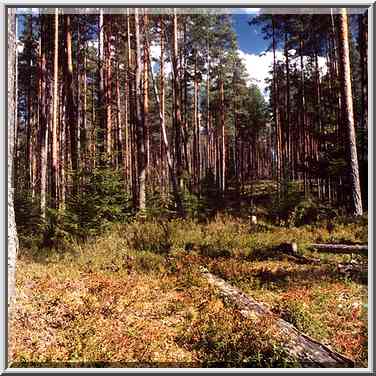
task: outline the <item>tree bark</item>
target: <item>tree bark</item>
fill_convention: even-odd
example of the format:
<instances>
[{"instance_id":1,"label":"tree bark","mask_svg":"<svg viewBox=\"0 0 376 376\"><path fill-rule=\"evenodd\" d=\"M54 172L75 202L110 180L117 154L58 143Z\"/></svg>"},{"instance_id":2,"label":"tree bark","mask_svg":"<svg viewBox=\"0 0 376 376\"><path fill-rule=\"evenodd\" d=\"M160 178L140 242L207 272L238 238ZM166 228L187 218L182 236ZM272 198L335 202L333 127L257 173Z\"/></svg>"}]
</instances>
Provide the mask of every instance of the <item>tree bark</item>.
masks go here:
<instances>
[{"instance_id":1,"label":"tree bark","mask_svg":"<svg viewBox=\"0 0 376 376\"><path fill-rule=\"evenodd\" d=\"M347 138L349 154L349 164L351 188L352 204L353 204L352 213L355 216L361 216L363 213L361 195L359 176L359 170L357 152L354 120L351 78L351 71L349 53L348 28L348 20L347 13L345 8L341 8L339 16L338 49L339 47L339 63L341 67L341 71L342 75L340 79L343 111L347 134Z\"/></svg>"},{"instance_id":2,"label":"tree bark","mask_svg":"<svg viewBox=\"0 0 376 376\"><path fill-rule=\"evenodd\" d=\"M74 95L73 70L72 47L72 40L71 19L71 15L65 15L65 24L66 46L66 88L65 92L66 96L67 114L66 118L68 124L70 137L70 150L71 166L74 174L76 174L78 169L77 127L76 112L76 107L74 102L75 98ZM72 191L74 194L77 193L77 179L78 178L74 177L72 183Z\"/></svg>"},{"instance_id":3,"label":"tree bark","mask_svg":"<svg viewBox=\"0 0 376 376\"><path fill-rule=\"evenodd\" d=\"M182 128L181 105L180 83L179 80L180 78L178 60L178 26L176 9L174 8L173 20L172 51L173 84L174 96L174 113L175 135L175 151L176 173L178 181L180 186L182 186L182 161L181 144Z\"/></svg>"},{"instance_id":4,"label":"tree bark","mask_svg":"<svg viewBox=\"0 0 376 376\"><path fill-rule=\"evenodd\" d=\"M15 126L16 122L15 115L16 100L15 91L15 84L17 77L15 72L16 52L16 17L15 8L9 8L8 11L8 313L10 318L12 315L13 307L13 303L16 293L15 289L16 275L16 263L18 248L18 240L14 209L14 192L13 173L14 143Z\"/></svg>"},{"instance_id":5,"label":"tree bark","mask_svg":"<svg viewBox=\"0 0 376 376\"><path fill-rule=\"evenodd\" d=\"M178 212L181 216L185 215L179 190L178 180L174 172L173 161L170 150L165 121L165 106L164 101L165 97L164 88L164 45L163 26L163 22L161 19L161 45L160 76L160 80L161 94L159 97L157 86L154 79L153 72L151 71L151 75L154 94L156 102L158 107L161 131L165 150L167 159L168 169L174 197ZM149 65L150 71L152 66L150 59L150 53L148 53L149 59ZM147 48L149 51L149 43L146 35L146 40Z\"/></svg>"},{"instance_id":6,"label":"tree bark","mask_svg":"<svg viewBox=\"0 0 376 376\"><path fill-rule=\"evenodd\" d=\"M141 52L140 31L138 10L136 7L134 16L135 22L136 55L135 79L136 93L136 121L137 145L138 167L138 209L143 212L146 208L146 175L145 156L144 119L141 112L142 106L141 83L141 69L142 67Z\"/></svg>"},{"instance_id":7,"label":"tree bark","mask_svg":"<svg viewBox=\"0 0 376 376\"><path fill-rule=\"evenodd\" d=\"M46 16L41 14L41 47L40 70L40 78L41 82L40 91L40 124L39 128L40 132L39 136L40 150L40 206L41 216L44 221L46 218L46 207L47 185L47 177L48 137L48 126L46 110L47 106L46 81L47 81L46 62L46 51L47 47L46 34L47 27L46 26Z\"/></svg>"},{"instance_id":8,"label":"tree bark","mask_svg":"<svg viewBox=\"0 0 376 376\"><path fill-rule=\"evenodd\" d=\"M222 162L221 171L222 169L221 180L221 186L222 192L224 192L226 188L226 150L225 129L225 118L224 97L224 85L223 78L221 78L220 81L220 106L221 128L221 136Z\"/></svg>"},{"instance_id":9,"label":"tree bark","mask_svg":"<svg viewBox=\"0 0 376 376\"><path fill-rule=\"evenodd\" d=\"M366 245L355 245L335 244L310 244L310 247L320 252L337 253L349 254L354 253L363 253L367 254L368 250L368 246Z\"/></svg>"},{"instance_id":10,"label":"tree bark","mask_svg":"<svg viewBox=\"0 0 376 376\"><path fill-rule=\"evenodd\" d=\"M99 87L98 99L99 111L99 119L100 125L98 135L98 143L99 157L100 165L104 165L105 145L106 117L105 95L104 84L105 75L104 72L104 21L103 8L100 8L99 21L99 49L98 53Z\"/></svg>"},{"instance_id":11,"label":"tree bark","mask_svg":"<svg viewBox=\"0 0 376 376\"><path fill-rule=\"evenodd\" d=\"M106 71L106 81L105 94L106 102L105 100L106 110L106 155L107 163L112 164L112 149L113 144L112 109L112 68L111 49L112 43L111 39L112 35L111 28L111 20L109 14L104 18L106 19L105 26L106 53L105 55L106 63L105 61Z\"/></svg>"},{"instance_id":12,"label":"tree bark","mask_svg":"<svg viewBox=\"0 0 376 376\"><path fill-rule=\"evenodd\" d=\"M55 12L54 49L54 69L53 90L52 129L52 183L51 189L52 207L56 209L58 206L59 199L58 192L59 170L58 155L58 112L58 79L59 39L59 10L60 9L56 8Z\"/></svg>"},{"instance_id":13,"label":"tree bark","mask_svg":"<svg viewBox=\"0 0 376 376\"><path fill-rule=\"evenodd\" d=\"M148 81L149 77L149 67L148 69L149 62L148 51L145 42L144 51L144 64L143 71L144 75L143 80L143 96L144 94L143 103L143 115L144 119L145 139L146 161L146 173L148 173L150 166L150 135L149 112L149 85ZM144 36L148 32L147 27L148 29L148 16L145 12L143 18Z\"/></svg>"}]
</instances>

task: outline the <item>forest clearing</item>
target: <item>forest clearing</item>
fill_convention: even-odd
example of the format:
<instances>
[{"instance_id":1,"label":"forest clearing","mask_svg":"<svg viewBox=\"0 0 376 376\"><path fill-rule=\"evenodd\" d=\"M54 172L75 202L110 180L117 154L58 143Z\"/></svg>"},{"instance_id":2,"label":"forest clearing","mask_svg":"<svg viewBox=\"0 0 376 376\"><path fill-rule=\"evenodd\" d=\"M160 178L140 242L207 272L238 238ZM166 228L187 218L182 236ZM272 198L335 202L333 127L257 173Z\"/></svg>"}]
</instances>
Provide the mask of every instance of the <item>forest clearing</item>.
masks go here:
<instances>
[{"instance_id":1,"label":"forest clearing","mask_svg":"<svg viewBox=\"0 0 376 376\"><path fill-rule=\"evenodd\" d=\"M218 367L243 368L368 368L368 364L368 211L368 27L367 8L275 12L270 9L202 10L131 8L8 8L8 216L9 366L13 368L132 367L157 368L195 368Z\"/></svg>"}]
</instances>

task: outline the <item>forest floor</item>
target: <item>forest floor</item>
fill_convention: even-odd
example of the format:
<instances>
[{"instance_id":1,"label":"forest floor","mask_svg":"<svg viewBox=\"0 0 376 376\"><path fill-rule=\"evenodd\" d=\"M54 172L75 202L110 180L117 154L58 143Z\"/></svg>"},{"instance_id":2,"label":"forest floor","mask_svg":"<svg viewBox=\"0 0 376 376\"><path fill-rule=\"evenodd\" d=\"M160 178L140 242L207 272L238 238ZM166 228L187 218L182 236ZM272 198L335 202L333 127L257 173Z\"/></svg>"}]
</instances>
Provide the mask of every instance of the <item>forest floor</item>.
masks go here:
<instances>
[{"instance_id":1,"label":"forest floor","mask_svg":"<svg viewBox=\"0 0 376 376\"><path fill-rule=\"evenodd\" d=\"M118 225L102 236L82 244L72 244L69 250L21 249L17 268L17 308L11 324L10 360L13 367L212 367L216 366L245 367L295 367L267 326L255 325L251 319L244 319L236 309L223 302L217 290L208 284L202 273L203 267L241 289L255 299L266 304L271 310L309 335L355 361L357 366L367 367L367 257L356 255L337 255L309 251L306 247L309 242L367 243L367 225L361 221L353 223L335 223L330 233L324 224L289 228L284 228L265 224L252 226L247 221L227 215L218 215L209 222L200 223L190 220L132 222L126 225ZM304 255L321 259L320 264L295 263L272 249L276 244L296 241ZM361 271L343 273L339 265L353 261L362 267Z\"/></svg>"}]
</instances>

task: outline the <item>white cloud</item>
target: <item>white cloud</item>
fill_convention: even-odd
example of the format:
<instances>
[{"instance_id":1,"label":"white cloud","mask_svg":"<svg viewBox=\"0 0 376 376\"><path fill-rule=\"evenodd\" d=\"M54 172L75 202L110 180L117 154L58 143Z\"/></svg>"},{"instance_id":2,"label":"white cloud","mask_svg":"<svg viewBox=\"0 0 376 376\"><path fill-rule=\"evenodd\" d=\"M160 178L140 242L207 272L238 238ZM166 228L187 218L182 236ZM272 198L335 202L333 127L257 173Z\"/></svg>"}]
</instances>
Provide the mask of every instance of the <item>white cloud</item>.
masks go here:
<instances>
[{"instance_id":1,"label":"white cloud","mask_svg":"<svg viewBox=\"0 0 376 376\"><path fill-rule=\"evenodd\" d=\"M245 13L250 14L258 14L261 8L244 8Z\"/></svg>"},{"instance_id":2,"label":"white cloud","mask_svg":"<svg viewBox=\"0 0 376 376\"><path fill-rule=\"evenodd\" d=\"M272 51L264 52L261 54L252 54L241 51L243 50L238 50L240 58L242 59L247 71L249 78L249 83L255 83L267 99L268 94L266 91L267 85L264 80L269 77L269 72L271 68L273 61L273 55ZM283 57L282 51L276 51L276 58L278 59Z\"/></svg>"},{"instance_id":3,"label":"white cloud","mask_svg":"<svg viewBox=\"0 0 376 376\"><path fill-rule=\"evenodd\" d=\"M257 85L266 99L268 100L269 96L265 79L270 78L270 72L272 68L273 60L273 51L264 52L260 54L253 54L247 53L241 50L238 50L239 55L243 62L246 68L249 78L249 83L253 83ZM324 57L318 56L318 63L321 75L325 75L327 71L326 60ZM276 60L284 60L284 55L282 50L276 50ZM303 58L303 64L307 64L309 59L306 55ZM295 50L289 50L290 55L294 56L296 52Z\"/></svg>"},{"instance_id":4,"label":"white cloud","mask_svg":"<svg viewBox=\"0 0 376 376\"><path fill-rule=\"evenodd\" d=\"M18 54L22 54L24 50L24 43L23 43L18 40L17 43L17 52Z\"/></svg>"},{"instance_id":5,"label":"white cloud","mask_svg":"<svg viewBox=\"0 0 376 376\"><path fill-rule=\"evenodd\" d=\"M152 43L150 46L150 51L152 59L157 61L152 63L152 67L153 73L155 73L156 74L159 69L160 61L160 45L158 44ZM165 75L169 75L172 71L172 67L171 62L167 61L165 61L164 68ZM166 54L165 57L166 59Z\"/></svg>"}]
</instances>

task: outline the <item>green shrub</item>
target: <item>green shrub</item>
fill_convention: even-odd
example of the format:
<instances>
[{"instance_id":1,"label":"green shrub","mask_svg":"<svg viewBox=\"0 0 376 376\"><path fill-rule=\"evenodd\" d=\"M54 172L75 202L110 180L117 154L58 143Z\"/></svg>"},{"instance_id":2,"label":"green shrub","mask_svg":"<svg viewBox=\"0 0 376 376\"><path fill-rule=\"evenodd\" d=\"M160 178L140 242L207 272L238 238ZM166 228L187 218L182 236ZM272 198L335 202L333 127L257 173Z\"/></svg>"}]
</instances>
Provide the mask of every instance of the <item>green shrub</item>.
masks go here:
<instances>
[{"instance_id":1,"label":"green shrub","mask_svg":"<svg viewBox=\"0 0 376 376\"><path fill-rule=\"evenodd\" d=\"M136 221L131 223L126 227L124 235L128 245L132 249L139 251L148 251L156 253L168 253L171 248L170 230L167 222L146 222L142 224Z\"/></svg>"},{"instance_id":2,"label":"green shrub","mask_svg":"<svg viewBox=\"0 0 376 376\"><path fill-rule=\"evenodd\" d=\"M298 226L316 223L325 219L330 219L336 217L337 214L335 210L329 207L323 205L311 199L307 199L299 202L290 212L287 220L287 224L294 226Z\"/></svg>"},{"instance_id":3,"label":"green shrub","mask_svg":"<svg viewBox=\"0 0 376 376\"><path fill-rule=\"evenodd\" d=\"M124 192L124 184L120 172L105 168L98 168L88 174L82 171L77 177L82 180L82 187L78 193L69 195L66 202L66 209L59 214L59 223L63 230L76 236L81 237L85 237L99 234L106 229L113 223L123 223L129 220L132 214L131 201L130 197Z\"/></svg>"},{"instance_id":4,"label":"green shrub","mask_svg":"<svg viewBox=\"0 0 376 376\"><path fill-rule=\"evenodd\" d=\"M27 236L34 235L38 233L42 224L42 220L40 214L40 209L38 204L38 200L32 198L31 194L23 190L15 190L14 201L15 218L17 226L18 234Z\"/></svg>"}]
</instances>

